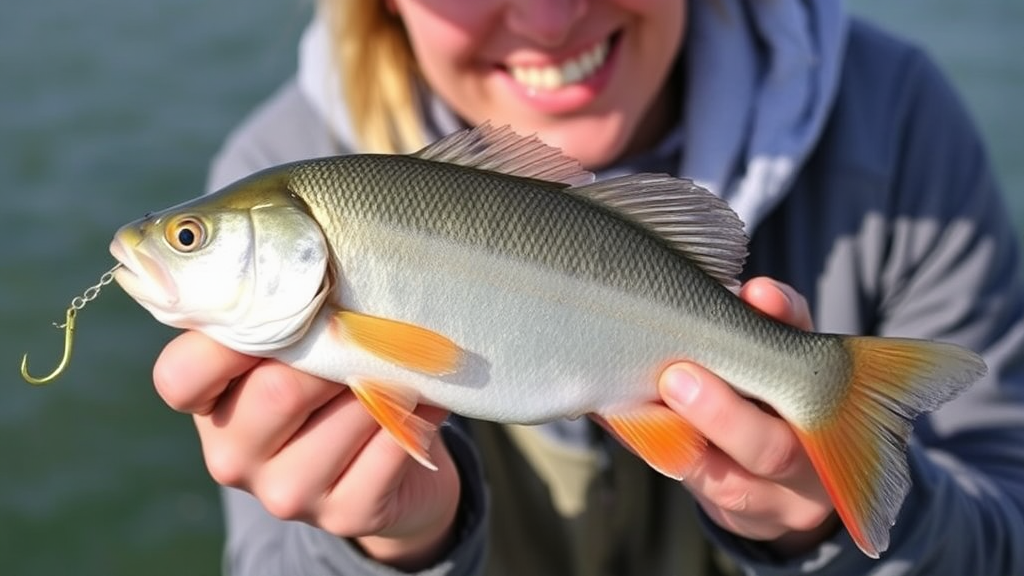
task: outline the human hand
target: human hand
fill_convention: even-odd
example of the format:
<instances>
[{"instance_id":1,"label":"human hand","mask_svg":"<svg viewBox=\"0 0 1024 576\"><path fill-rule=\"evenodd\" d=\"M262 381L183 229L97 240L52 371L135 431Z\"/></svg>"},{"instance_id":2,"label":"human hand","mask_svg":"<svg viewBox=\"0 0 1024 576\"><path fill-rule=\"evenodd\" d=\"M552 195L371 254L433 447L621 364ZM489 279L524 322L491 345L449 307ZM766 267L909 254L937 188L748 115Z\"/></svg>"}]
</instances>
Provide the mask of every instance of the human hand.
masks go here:
<instances>
[{"instance_id":1,"label":"human hand","mask_svg":"<svg viewBox=\"0 0 1024 576\"><path fill-rule=\"evenodd\" d=\"M429 564L443 552L451 536L460 495L459 475L443 442L439 438L431 444L430 455L439 470L431 471L412 460L376 423L346 386L301 373L279 362L250 357L231 351L197 332L185 332L167 345L154 366L154 382L160 395L170 407L193 415L208 470L217 483L251 492L274 517L307 522L339 537L355 538L365 553L381 562L411 571ZM437 407L419 406L414 413L437 425L448 415Z\"/></svg>"},{"instance_id":2,"label":"human hand","mask_svg":"<svg viewBox=\"0 0 1024 576\"><path fill-rule=\"evenodd\" d=\"M796 555L818 544L833 533L839 525L832 503L801 444L786 422L755 401L742 397L724 381L708 371L692 363L676 363L662 373L659 386L663 401L700 431L710 441L707 450L684 483L710 518L723 529L752 540L767 541L780 555ZM797 327L810 330L812 323L807 302L789 286L761 277L747 282L740 291L740 297L769 316Z\"/></svg>"}]
</instances>

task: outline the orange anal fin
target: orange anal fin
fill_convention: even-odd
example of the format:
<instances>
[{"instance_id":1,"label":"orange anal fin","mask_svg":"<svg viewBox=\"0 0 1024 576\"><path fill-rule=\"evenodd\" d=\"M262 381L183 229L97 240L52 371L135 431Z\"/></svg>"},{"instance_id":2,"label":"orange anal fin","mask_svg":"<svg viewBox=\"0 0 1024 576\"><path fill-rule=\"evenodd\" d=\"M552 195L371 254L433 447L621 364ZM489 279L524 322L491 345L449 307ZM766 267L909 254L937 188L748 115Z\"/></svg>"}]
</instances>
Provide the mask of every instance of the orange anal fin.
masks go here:
<instances>
[{"instance_id":1,"label":"orange anal fin","mask_svg":"<svg viewBox=\"0 0 1024 576\"><path fill-rule=\"evenodd\" d=\"M667 476L681 481L693 468L706 446L706 440L691 424L661 403L646 403L633 408L628 411L614 414L600 414L595 416L603 421L619 439L624 444L656 470Z\"/></svg>"},{"instance_id":2,"label":"orange anal fin","mask_svg":"<svg viewBox=\"0 0 1024 576\"><path fill-rule=\"evenodd\" d=\"M793 427L816 470L851 538L866 555L877 559L889 546L889 533L911 484L909 468L905 453L912 430L911 423L918 414L932 410L954 397L985 373L986 368L981 358L969 351L950 344L896 338L846 337L842 341L851 359L851 373L845 396L832 414L811 425Z\"/></svg>"},{"instance_id":3,"label":"orange anal fin","mask_svg":"<svg viewBox=\"0 0 1024 576\"><path fill-rule=\"evenodd\" d=\"M436 376L454 373L459 369L462 359L462 349L446 337L424 328L399 321L371 316L349 311L340 311L335 314L333 327L336 335L349 340L379 357L411 370Z\"/></svg>"},{"instance_id":4,"label":"orange anal fin","mask_svg":"<svg viewBox=\"0 0 1024 576\"><path fill-rule=\"evenodd\" d=\"M437 466L430 460L429 449L436 432L436 426L413 413L417 402L416 393L398 387L361 378L351 378L346 382L359 401L380 425L389 432L399 446L426 468L437 471Z\"/></svg>"}]
</instances>

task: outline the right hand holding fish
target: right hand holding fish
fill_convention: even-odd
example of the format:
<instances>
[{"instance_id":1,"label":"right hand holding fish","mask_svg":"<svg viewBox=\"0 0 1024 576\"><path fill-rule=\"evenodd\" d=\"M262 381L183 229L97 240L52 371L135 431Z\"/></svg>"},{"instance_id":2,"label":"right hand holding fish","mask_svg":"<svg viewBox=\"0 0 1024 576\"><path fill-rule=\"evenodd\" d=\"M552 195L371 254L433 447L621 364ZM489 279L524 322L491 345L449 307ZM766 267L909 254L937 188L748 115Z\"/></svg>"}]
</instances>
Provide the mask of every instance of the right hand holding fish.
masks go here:
<instances>
[{"instance_id":1,"label":"right hand holding fish","mask_svg":"<svg viewBox=\"0 0 1024 576\"><path fill-rule=\"evenodd\" d=\"M365 411L347 387L305 374L274 361L258 359L229 350L197 332L186 332L168 344L154 367L154 380L158 393L173 409L192 414L201 440L204 457L211 476L222 485L240 488L255 495L269 512L277 517L305 521L340 537L354 538L368 555L398 568L415 569L431 563L448 545L460 496L459 477L448 451L439 438L430 445L430 456L439 471L430 471L409 458ZM416 414L437 425L448 415L439 408L420 406Z\"/></svg>"},{"instance_id":2,"label":"right hand holding fish","mask_svg":"<svg viewBox=\"0 0 1024 576\"><path fill-rule=\"evenodd\" d=\"M742 537L765 542L776 553L786 557L801 554L835 533L839 523L828 495L798 439L785 421L737 393L725 382L707 370L689 363L679 363L662 372L660 388L666 403L697 428L713 445L703 455L695 470L684 481L708 516L722 528ZM751 280L742 287L740 297L762 312L778 320L805 330L813 328L807 301L791 287L763 277Z\"/></svg>"}]
</instances>

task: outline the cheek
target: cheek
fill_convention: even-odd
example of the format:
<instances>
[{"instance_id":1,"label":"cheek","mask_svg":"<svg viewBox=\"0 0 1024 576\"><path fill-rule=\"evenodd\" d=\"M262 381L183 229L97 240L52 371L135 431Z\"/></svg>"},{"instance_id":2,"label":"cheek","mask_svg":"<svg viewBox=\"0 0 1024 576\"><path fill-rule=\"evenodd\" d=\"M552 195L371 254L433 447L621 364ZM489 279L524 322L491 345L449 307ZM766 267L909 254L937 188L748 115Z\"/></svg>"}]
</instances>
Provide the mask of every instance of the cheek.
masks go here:
<instances>
[{"instance_id":1,"label":"cheek","mask_svg":"<svg viewBox=\"0 0 1024 576\"><path fill-rule=\"evenodd\" d=\"M204 311L211 318L219 318L222 314L232 312L241 303L249 298L252 290L251 262L249 253L228 254L221 251L216 258L200 258L195 260L179 283L183 306L199 311Z\"/></svg>"},{"instance_id":2,"label":"cheek","mask_svg":"<svg viewBox=\"0 0 1024 576\"><path fill-rule=\"evenodd\" d=\"M663 61L673 59L684 38L689 4L684 0L615 0L616 5L633 23L637 38L646 61L653 67L661 67ZM716 0L704 0L712 2Z\"/></svg>"},{"instance_id":3,"label":"cheek","mask_svg":"<svg viewBox=\"0 0 1024 576\"><path fill-rule=\"evenodd\" d=\"M485 39L488 25L494 10L488 0L468 2L464 0L397 0L396 7L403 21L417 60L425 72L431 71L436 74L452 68L461 62L471 61L479 46Z\"/></svg>"},{"instance_id":4,"label":"cheek","mask_svg":"<svg viewBox=\"0 0 1024 576\"><path fill-rule=\"evenodd\" d=\"M492 14L499 9L500 2L493 0L394 0L394 7L399 16L403 19L407 28L411 29L425 23L439 21L447 22L454 27L470 31Z\"/></svg>"},{"instance_id":5,"label":"cheek","mask_svg":"<svg viewBox=\"0 0 1024 576\"><path fill-rule=\"evenodd\" d=\"M486 53L495 34L496 25L500 20L504 3L491 0L397 0L397 9L404 23L418 66L430 88L453 107L458 114L473 122L480 121L479 114L472 114L487 101L486 79L491 70L490 65L481 55Z\"/></svg>"},{"instance_id":6,"label":"cheek","mask_svg":"<svg viewBox=\"0 0 1024 576\"><path fill-rule=\"evenodd\" d=\"M639 57L631 71L637 83L649 92L644 94L635 94L641 99L646 98L645 105L650 103L658 89L669 75L685 35L685 13L677 10L661 19L650 19L637 39L636 49Z\"/></svg>"},{"instance_id":7,"label":"cheek","mask_svg":"<svg viewBox=\"0 0 1024 576\"><path fill-rule=\"evenodd\" d=\"M175 271L176 281L180 294L182 313L196 315L200 321L212 320L233 313L252 290L253 254L251 238L253 233L246 218L221 218L211 225L211 236L208 244L193 253L181 256L181 264Z\"/></svg>"},{"instance_id":8,"label":"cheek","mask_svg":"<svg viewBox=\"0 0 1024 576\"><path fill-rule=\"evenodd\" d=\"M633 33L627 36L623 50L624 70L622 81L612 88L615 99L631 117L626 121L630 124L642 124L648 116L664 114L665 100L659 106L659 97L667 98L671 92L662 90L669 76L685 36L686 9L684 3L668 2L647 3L658 6L647 6L653 11L637 13L637 25ZM644 4L640 0L636 0L635 4ZM678 103L670 103L674 108Z\"/></svg>"}]
</instances>

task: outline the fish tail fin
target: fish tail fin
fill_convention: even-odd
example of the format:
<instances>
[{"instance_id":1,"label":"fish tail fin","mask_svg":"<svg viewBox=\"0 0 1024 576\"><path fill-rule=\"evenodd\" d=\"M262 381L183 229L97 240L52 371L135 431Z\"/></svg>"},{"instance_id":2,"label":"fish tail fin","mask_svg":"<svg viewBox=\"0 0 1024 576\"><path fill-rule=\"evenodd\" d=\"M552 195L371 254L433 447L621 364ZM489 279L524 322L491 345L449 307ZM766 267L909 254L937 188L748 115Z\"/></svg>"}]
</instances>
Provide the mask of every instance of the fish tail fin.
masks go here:
<instances>
[{"instance_id":1,"label":"fish tail fin","mask_svg":"<svg viewBox=\"0 0 1024 576\"><path fill-rule=\"evenodd\" d=\"M843 337L843 345L852 360L847 394L829 418L810 427L794 427L848 532L861 550L874 559L889 546L889 532L911 483L906 451L914 418L921 413L930 411L958 395L987 371L984 361L974 353L955 345L911 339L868 337Z\"/></svg>"}]
</instances>

